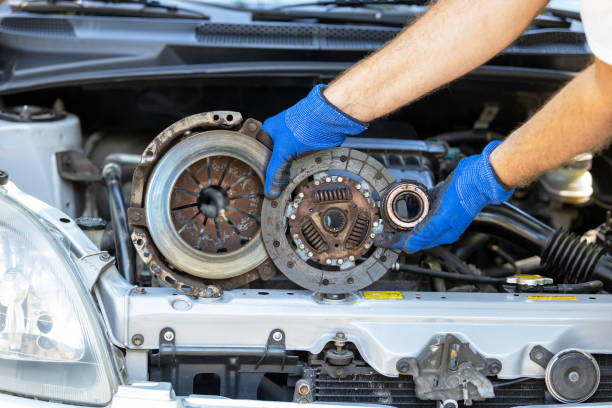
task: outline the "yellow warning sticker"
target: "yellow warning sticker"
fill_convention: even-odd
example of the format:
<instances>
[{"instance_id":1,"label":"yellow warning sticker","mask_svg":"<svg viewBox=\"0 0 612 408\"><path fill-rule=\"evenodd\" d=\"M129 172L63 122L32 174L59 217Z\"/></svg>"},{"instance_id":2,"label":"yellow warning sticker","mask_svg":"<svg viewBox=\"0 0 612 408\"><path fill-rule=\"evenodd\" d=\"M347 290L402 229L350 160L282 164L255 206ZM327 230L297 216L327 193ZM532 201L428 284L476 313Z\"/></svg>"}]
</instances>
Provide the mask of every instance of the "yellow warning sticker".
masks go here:
<instances>
[{"instance_id":1,"label":"yellow warning sticker","mask_svg":"<svg viewBox=\"0 0 612 408\"><path fill-rule=\"evenodd\" d=\"M578 301L577 297L573 296L528 296L528 300L543 301Z\"/></svg>"},{"instance_id":2,"label":"yellow warning sticker","mask_svg":"<svg viewBox=\"0 0 612 408\"><path fill-rule=\"evenodd\" d=\"M402 293L398 291L364 291L362 296L366 299L402 299L404 298Z\"/></svg>"},{"instance_id":3,"label":"yellow warning sticker","mask_svg":"<svg viewBox=\"0 0 612 408\"><path fill-rule=\"evenodd\" d=\"M518 274L513 276L517 277L515 278L526 279L540 279L541 277L541 275L536 275L522 274Z\"/></svg>"}]
</instances>

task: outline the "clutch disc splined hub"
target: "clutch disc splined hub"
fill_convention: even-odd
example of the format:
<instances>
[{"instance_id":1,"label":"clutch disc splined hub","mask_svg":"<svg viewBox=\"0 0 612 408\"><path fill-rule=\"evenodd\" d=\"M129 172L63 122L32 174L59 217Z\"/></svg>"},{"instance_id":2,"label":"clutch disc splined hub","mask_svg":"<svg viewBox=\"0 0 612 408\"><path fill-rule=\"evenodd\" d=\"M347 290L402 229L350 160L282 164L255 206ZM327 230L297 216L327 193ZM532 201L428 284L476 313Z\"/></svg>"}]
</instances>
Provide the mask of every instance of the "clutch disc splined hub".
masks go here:
<instances>
[{"instance_id":1,"label":"clutch disc splined hub","mask_svg":"<svg viewBox=\"0 0 612 408\"><path fill-rule=\"evenodd\" d=\"M397 259L397 252L388 249L378 248L374 245L375 236L383 231L383 223L379 211L380 193L394 181L393 176L376 160L357 150L344 148L334 148L304 157L294 162L291 167L290 182L277 200L264 200L262 211L262 232L266 248L275 265L293 282L312 291L325 294L343 294L353 292L365 287L382 277Z\"/></svg>"},{"instance_id":2,"label":"clutch disc splined hub","mask_svg":"<svg viewBox=\"0 0 612 408\"><path fill-rule=\"evenodd\" d=\"M266 165L270 155L271 140L261 129L261 123L251 118L243 122L240 113L223 111L198 114L182 119L161 132L146 148L134 173L130 208L128 212L128 221L133 227L132 240L139 256L157 278L180 291L199 297L216 297L221 295L223 289L238 287L258 278L266 279L274 275L275 269L264 248L260 228L260 216L263 199L263 182Z\"/></svg>"}]
</instances>

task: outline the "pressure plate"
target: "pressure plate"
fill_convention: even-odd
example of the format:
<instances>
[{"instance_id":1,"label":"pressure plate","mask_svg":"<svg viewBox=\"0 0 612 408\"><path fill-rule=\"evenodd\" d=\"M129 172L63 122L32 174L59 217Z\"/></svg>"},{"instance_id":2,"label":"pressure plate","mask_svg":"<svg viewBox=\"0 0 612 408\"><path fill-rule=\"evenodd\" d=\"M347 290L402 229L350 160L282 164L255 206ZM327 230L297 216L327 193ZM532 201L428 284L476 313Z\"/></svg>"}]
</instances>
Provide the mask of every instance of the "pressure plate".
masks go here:
<instances>
[{"instance_id":1,"label":"pressure plate","mask_svg":"<svg viewBox=\"0 0 612 408\"><path fill-rule=\"evenodd\" d=\"M262 242L260 213L263 201L263 181L270 150L264 145L270 140L261 129L261 123L250 118L243 123L241 115L236 112L209 112L188 117L172 125L155 138L143 153L141 162L134 173L131 207L128 213L129 222L135 227L132 238L139 255L155 275L166 283L184 292L198 296L219 296L221 290L239 286L258 278L265 278L275 273L272 265L263 265L268 257Z\"/></svg>"}]
</instances>

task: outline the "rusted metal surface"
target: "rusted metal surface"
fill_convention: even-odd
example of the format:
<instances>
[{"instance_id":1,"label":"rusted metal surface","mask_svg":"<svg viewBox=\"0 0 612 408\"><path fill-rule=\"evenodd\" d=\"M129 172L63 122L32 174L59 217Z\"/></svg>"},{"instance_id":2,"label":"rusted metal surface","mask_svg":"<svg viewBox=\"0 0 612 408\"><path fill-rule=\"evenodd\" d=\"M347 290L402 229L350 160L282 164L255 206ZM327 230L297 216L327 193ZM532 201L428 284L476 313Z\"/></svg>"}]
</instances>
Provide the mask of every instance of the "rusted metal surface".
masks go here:
<instances>
[{"instance_id":1,"label":"rusted metal surface","mask_svg":"<svg viewBox=\"0 0 612 408\"><path fill-rule=\"evenodd\" d=\"M201 159L185 170L179 177L173 188L171 203L172 218L175 229L184 240L194 248L207 253L228 253L236 250L252 240L259 229L259 216L263 199L263 185L251 168L243 162L227 156L212 156ZM201 194L212 187L223 194L225 204L224 214L215 218L207 217L200 211L199 206L204 199Z\"/></svg>"},{"instance_id":2,"label":"rusted metal surface","mask_svg":"<svg viewBox=\"0 0 612 408\"><path fill-rule=\"evenodd\" d=\"M220 256L230 254L250 242L260 231L259 219L263 198L263 187L261 179L246 163L226 155L220 154L202 158L183 171L174 184L168 209L171 213L172 223L182 239L192 247L206 254L216 254ZM228 111L204 112L187 117L163 130L144 150L140 163L134 171L130 207L128 211L129 221L133 228L132 240L138 254L155 276L168 285L187 294L199 297L218 297L225 290L245 285L256 279L268 279L276 273L276 269L270 260L256 268L233 278L212 280L197 277L180 271L168 264L163 255L157 249L148 230L148 225L156 220L147 220L144 204L147 185L157 163L173 146L193 134L204 131L218 129L232 130L254 139L271 148L271 139L261 128L261 123L254 119L242 120L241 113ZM207 188L216 187L224 196L226 205L223 213L214 218L204 216L200 210L200 193Z\"/></svg>"},{"instance_id":3,"label":"rusted metal surface","mask_svg":"<svg viewBox=\"0 0 612 408\"><path fill-rule=\"evenodd\" d=\"M365 246L366 238L370 233L370 228L378 217L378 207L372 207L365 196L356 188L357 182L349 178L340 177L341 181L327 182L325 178L320 181L310 181L299 187L294 191L303 199L299 202L295 215L295 219L291 219L289 223L290 232L293 236L297 235L313 253L312 261L324 265L328 259L344 259L351 256L357 260L369 250Z\"/></svg>"},{"instance_id":4,"label":"rusted metal surface","mask_svg":"<svg viewBox=\"0 0 612 408\"><path fill-rule=\"evenodd\" d=\"M383 221L380 217L377 203L381 192L395 180L384 166L371 157L354 149L333 148L297 159L290 168L290 180L286 188L276 200L264 200L262 211L262 234L267 251L274 264L293 282L307 289L324 294L337 294L350 293L362 289L383 276L397 259L397 251L374 246L376 235L383 232Z\"/></svg>"}]
</instances>

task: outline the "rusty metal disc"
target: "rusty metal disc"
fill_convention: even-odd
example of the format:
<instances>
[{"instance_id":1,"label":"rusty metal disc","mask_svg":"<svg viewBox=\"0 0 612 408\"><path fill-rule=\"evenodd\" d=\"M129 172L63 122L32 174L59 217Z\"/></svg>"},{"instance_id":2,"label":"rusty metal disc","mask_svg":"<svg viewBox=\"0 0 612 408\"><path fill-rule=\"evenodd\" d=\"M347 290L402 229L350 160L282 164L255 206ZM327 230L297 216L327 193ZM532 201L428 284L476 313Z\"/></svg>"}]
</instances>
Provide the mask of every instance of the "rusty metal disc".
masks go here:
<instances>
[{"instance_id":1,"label":"rusty metal disc","mask_svg":"<svg viewBox=\"0 0 612 408\"><path fill-rule=\"evenodd\" d=\"M381 193L395 180L386 168L376 160L357 150L344 148L335 148L303 157L291 164L289 184L276 200L264 200L262 211L262 232L264 243L272 261L290 280L303 287L319 293L332 294L350 293L365 287L382 277L396 261L398 254L394 250L378 248L374 245L376 235L383 232L383 223L378 207Z\"/></svg>"}]
</instances>

